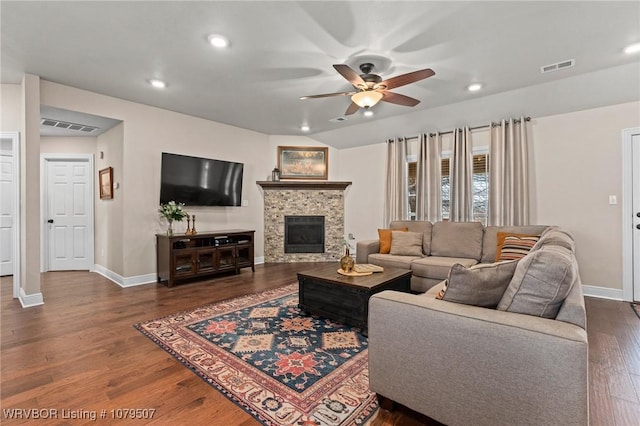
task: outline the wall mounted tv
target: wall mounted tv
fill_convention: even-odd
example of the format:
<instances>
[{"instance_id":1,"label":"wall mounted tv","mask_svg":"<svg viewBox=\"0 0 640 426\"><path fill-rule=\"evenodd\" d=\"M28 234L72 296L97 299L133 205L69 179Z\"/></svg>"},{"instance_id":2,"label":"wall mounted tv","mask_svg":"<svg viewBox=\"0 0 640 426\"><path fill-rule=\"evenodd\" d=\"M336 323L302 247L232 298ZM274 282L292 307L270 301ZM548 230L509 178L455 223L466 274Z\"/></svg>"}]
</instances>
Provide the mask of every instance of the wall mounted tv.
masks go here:
<instances>
[{"instance_id":1,"label":"wall mounted tv","mask_svg":"<svg viewBox=\"0 0 640 426\"><path fill-rule=\"evenodd\" d=\"M239 163L219 160L167 153L162 152L160 204L164 204L171 201L193 206L240 206L242 195L243 163Z\"/></svg>"}]
</instances>

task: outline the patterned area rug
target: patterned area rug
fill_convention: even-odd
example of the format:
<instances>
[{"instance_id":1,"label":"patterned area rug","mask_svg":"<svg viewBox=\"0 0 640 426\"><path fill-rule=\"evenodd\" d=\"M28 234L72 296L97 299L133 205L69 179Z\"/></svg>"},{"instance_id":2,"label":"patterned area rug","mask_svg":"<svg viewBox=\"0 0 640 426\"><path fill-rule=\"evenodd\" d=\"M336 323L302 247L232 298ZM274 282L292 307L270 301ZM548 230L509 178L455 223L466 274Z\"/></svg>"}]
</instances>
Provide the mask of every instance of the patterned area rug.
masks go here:
<instances>
[{"instance_id":1,"label":"patterned area rug","mask_svg":"<svg viewBox=\"0 0 640 426\"><path fill-rule=\"evenodd\" d=\"M368 362L367 339L361 335L359 329L350 327L316 316L302 316L298 308L297 283L292 285L196 308L192 310L134 325L137 329L262 423L266 425L336 426L366 424L374 419L378 409L375 395L368 389Z\"/></svg>"}]
</instances>

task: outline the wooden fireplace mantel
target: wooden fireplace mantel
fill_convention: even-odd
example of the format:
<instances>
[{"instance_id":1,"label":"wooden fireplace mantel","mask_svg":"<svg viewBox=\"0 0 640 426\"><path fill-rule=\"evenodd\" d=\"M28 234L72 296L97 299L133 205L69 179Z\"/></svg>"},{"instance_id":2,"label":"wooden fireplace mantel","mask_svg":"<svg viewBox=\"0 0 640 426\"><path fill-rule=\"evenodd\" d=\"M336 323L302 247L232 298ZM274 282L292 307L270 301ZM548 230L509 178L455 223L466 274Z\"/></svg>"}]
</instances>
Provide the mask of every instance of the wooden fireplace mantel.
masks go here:
<instances>
[{"instance_id":1,"label":"wooden fireplace mantel","mask_svg":"<svg viewBox=\"0 0 640 426\"><path fill-rule=\"evenodd\" d=\"M343 190L347 187L352 184L352 182L342 181L290 181L283 180L279 181L257 181L256 184L260 185L265 190L339 190Z\"/></svg>"}]
</instances>

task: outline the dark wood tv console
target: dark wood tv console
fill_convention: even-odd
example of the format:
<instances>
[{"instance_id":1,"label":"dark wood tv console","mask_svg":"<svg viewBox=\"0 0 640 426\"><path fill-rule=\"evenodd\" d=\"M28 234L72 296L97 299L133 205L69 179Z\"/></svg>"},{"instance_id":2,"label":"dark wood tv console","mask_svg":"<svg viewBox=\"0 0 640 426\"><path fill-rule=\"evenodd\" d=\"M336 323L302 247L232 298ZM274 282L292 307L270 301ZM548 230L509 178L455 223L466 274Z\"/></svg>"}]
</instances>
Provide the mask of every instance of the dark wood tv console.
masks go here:
<instances>
[{"instance_id":1,"label":"dark wood tv console","mask_svg":"<svg viewBox=\"0 0 640 426\"><path fill-rule=\"evenodd\" d=\"M156 234L157 251L157 278L158 282L166 281L169 288L174 286L175 281L192 278L208 276L225 272L232 272L239 273L241 268L251 267L254 272L254 230L234 229L200 233L195 235L175 234L171 236L163 234Z\"/></svg>"}]
</instances>

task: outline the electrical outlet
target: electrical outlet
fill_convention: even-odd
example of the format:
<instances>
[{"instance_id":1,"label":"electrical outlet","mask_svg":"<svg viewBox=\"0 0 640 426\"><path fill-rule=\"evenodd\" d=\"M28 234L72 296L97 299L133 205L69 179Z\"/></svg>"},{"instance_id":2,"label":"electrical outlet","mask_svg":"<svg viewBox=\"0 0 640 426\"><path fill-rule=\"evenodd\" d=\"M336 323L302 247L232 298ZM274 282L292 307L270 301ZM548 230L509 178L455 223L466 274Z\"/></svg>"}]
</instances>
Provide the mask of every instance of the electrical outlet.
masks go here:
<instances>
[{"instance_id":1,"label":"electrical outlet","mask_svg":"<svg viewBox=\"0 0 640 426\"><path fill-rule=\"evenodd\" d=\"M617 203L617 196L615 195L609 195L609 205L616 205Z\"/></svg>"},{"instance_id":2,"label":"electrical outlet","mask_svg":"<svg viewBox=\"0 0 640 426\"><path fill-rule=\"evenodd\" d=\"M248 200L244 199L242 201L242 206L249 206L249 204Z\"/></svg>"}]
</instances>

